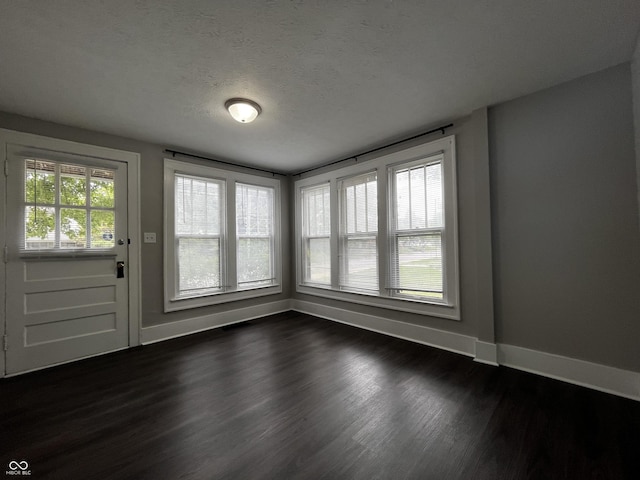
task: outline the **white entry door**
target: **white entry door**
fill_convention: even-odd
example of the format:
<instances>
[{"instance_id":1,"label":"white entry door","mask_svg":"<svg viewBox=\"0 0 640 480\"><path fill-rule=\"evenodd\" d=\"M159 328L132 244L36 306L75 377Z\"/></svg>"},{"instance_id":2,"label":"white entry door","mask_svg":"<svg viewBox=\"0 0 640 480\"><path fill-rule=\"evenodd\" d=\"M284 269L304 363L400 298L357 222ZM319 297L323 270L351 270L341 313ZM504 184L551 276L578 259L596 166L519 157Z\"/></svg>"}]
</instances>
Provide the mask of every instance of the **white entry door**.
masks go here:
<instances>
[{"instance_id":1,"label":"white entry door","mask_svg":"<svg viewBox=\"0 0 640 480\"><path fill-rule=\"evenodd\" d=\"M129 346L128 252L127 163L15 144L6 144L7 173L5 270L6 274L6 375L14 374L123 348Z\"/></svg>"}]
</instances>

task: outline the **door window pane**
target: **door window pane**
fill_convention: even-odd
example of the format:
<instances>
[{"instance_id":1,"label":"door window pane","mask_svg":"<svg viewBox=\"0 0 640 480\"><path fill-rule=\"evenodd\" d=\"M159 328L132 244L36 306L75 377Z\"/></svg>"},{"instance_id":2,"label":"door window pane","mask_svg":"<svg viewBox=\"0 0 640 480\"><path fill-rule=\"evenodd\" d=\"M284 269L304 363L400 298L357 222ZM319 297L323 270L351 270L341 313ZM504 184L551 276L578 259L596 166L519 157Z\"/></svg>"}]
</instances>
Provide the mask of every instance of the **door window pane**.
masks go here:
<instances>
[{"instance_id":1,"label":"door window pane","mask_svg":"<svg viewBox=\"0 0 640 480\"><path fill-rule=\"evenodd\" d=\"M42 205L44 204L51 205L55 203L56 190L55 189L55 163L36 160L28 159L25 166L25 198L26 202Z\"/></svg>"},{"instance_id":2,"label":"door window pane","mask_svg":"<svg viewBox=\"0 0 640 480\"><path fill-rule=\"evenodd\" d=\"M84 166L37 159L25 159L25 210L24 225L25 231L23 248L30 250L39 249L68 249L111 248L115 247L115 187L114 183L115 171L106 169L90 169ZM91 205L87 205L88 198Z\"/></svg>"},{"instance_id":3,"label":"door window pane","mask_svg":"<svg viewBox=\"0 0 640 480\"><path fill-rule=\"evenodd\" d=\"M115 217L113 211L105 210L91 210L91 246L94 248L112 248L115 244Z\"/></svg>"},{"instance_id":4,"label":"door window pane","mask_svg":"<svg viewBox=\"0 0 640 480\"><path fill-rule=\"evenodd\" d=\"M87 224L87 211L83 209L62 208L60 211L61 223L60 248L68 249L79 248L85 248L87 244L86 228Z\"/></svg>"},{"instance_id":5,"label":"door window pane","mask_svg":"<svg viewBox=\"0 0 640 480\"><path fill-rule=\"evenodd\" d=\"M100 169L91 169L90 188L90 196L91 206L96 207L102 207L113 208L115 205L114 172L110 170Z\"/></svg>"},{"instance_id":6,"label":"door window pane","mask_svg":"<svg viewBox=\"0 0 640 480\"><path fill-rule=\"evenodd\" d=\"M83 206L86 204L86 188L87 184L86 173L86 169L83 167L68 165L60 165L60 202L62 205Z\"/></svg>"},{"instance_id":7,"label":"door window pane","mask_svg":"<svg viewBox=\"0 0 640 480\"><path fill-rule=\"evenodd\" d=\"M27 250L50 249L55 247L56 238L55 215L55 209L50 207L43 207L27 206L25 209L25 247Z\"/></svg>"}]
</instances>

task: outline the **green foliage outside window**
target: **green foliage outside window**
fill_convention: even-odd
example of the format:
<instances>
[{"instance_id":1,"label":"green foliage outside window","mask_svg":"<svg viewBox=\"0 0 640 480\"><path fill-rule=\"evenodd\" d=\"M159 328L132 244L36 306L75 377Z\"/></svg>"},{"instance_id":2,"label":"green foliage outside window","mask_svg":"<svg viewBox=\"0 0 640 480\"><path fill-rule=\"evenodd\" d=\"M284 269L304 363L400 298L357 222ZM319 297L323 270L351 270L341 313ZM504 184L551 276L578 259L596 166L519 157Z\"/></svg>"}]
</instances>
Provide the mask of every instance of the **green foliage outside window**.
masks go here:
<instances>
[{"instance_id":1,"label":"green foliage outside window","mask_svg":"<svg viewBox=\"0 0 640 480\"><path fill-rule=\"evenodd\" d=\"M88 182L85 167L61 166L62 172L59 177L59 206L55 206L56 202L56 184L55 163L38 162L38 169L33 168L34 161L28 160L25 181L25 198L27 205L25 213L25 231L27 239L45 239L55 232L57 214L60 221L60 232L75 244L70 247L87 247L87 217L89 215L91 247L96 248L104 248L113 247L114 219L114 183L112 179L112 173L94 169ZM64 174L65 168L76 174ZM110 176L111 178L102 178L94 175ZM87 196L91 204L87 206ZM87 195L87 185L90 190Z\"/></svg>"}]
</instances>

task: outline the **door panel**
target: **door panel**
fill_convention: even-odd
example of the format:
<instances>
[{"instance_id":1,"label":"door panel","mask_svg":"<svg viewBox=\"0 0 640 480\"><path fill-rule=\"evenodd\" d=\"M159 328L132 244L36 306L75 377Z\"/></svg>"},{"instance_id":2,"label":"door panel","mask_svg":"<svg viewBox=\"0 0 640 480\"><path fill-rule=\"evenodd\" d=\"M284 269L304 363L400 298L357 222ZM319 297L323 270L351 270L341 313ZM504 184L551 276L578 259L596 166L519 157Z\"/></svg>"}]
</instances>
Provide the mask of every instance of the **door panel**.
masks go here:
<instances>
[{"instance_id":1,"label":"door panel","mask_svg":"<svg viewBox=\"0 0 640 480\"><path fill-rule=\"evenodd\" d=\"M128 263L127 200L127 163L80 156L8 144L7 149L9 172L7 187L7 243L8 251L6 300L8 349L6 356L6 374L13 374L127 347L129 343L128 294L128 275L117 279L117 261Z\"/></svg>"}]
</instances>

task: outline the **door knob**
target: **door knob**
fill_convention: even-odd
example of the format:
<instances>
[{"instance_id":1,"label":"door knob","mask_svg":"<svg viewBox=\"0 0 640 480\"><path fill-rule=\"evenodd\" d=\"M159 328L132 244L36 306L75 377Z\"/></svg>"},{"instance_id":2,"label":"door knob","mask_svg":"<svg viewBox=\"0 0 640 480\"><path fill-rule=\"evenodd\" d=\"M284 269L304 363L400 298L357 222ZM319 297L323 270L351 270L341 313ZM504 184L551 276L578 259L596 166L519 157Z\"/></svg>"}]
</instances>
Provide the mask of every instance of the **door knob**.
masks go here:
<instances>
[{"instance_id":1,"label":"door knob","mask_svg":"<svg viewBox=\"0 0 640 480\"><path fill-rule=\"evenodd\" d=\"M117 273L116 278L123 278L125 277L124 273L125 263L124 261L117 261L116 265L117 269Z\"/></svg>"}]
</instances>

